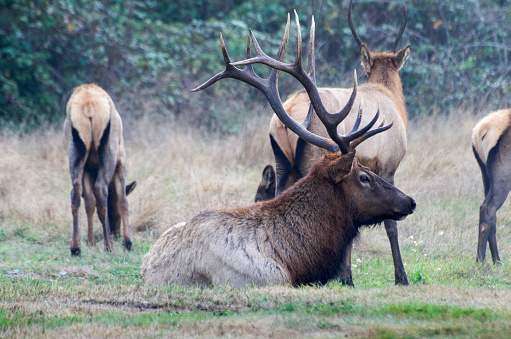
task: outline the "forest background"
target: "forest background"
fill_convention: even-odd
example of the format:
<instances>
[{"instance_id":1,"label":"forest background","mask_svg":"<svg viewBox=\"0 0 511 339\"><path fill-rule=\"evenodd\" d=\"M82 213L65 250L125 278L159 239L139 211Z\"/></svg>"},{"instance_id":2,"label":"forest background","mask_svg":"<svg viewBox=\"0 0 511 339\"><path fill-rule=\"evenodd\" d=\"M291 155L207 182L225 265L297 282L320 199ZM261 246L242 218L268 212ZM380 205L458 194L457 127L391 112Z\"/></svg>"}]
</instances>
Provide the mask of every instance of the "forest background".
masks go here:
<instances>
[{"instance_id":1,"label":"forest background","mask_svg":"<svg viewBox=\"0 0 511 339\"><path fill-rule=\"evenodd\" d=\"M318 86L352 87L352 69L357 68L360 79L365 75L360 65L357 44L350 31L347 21L348 1L312 0L307 1L239 0L127 0L62 0L56 1L0 0L0 125L24 132L40 125L61 123L65 115L65 104L74 87L83 83L94 82L107 89L125 120L153 114L185 119L188 124L222 132L236 132L262 100L249 100L260 95L256 90L230 81L215 86L199 95L189 91L224 68L218 35L222 32L232 59L239 60L245 57L247 28L252 28L266 52L275 56L282 35L287 13L296 9L301 19L303 36L307 39L311 15L316 19L316 61ZM408 25L399 47L411 44L411 56L400 73L408 110L411 117L460 108L480 112L511 105L509 78L511 70L511 0L483 0L451 1L431 0L411 1L403 1L408 11ZM359 1L354 4L354 21L360 36L373 51L390 50L402 20L402 9L397 1ZM280 84L283 99L299 86L288 77L282 75ZM294 58L294 41L286 55L287 60ZM259 68L263 76L268 69Z\"/></svg>"}]
</instances>

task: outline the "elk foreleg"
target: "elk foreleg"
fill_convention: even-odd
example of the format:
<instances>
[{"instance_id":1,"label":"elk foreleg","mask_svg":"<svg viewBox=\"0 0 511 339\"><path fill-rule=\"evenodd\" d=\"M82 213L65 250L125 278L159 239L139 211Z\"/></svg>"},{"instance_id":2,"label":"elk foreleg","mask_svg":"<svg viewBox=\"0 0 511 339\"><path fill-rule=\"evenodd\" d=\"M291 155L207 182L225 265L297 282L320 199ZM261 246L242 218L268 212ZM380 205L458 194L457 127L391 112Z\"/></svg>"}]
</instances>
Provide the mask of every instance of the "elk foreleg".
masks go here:
<instances>
[{"instance_id":1,"label":"elk foreleg","mask_svg":"<svg viewBox=\"0 0 511 339\"><path fill-rule=\"evenodd\" d=\"M96 202L94 195L93 186L93 180L92 175L86 172L85 174L84 172L83 185L84 190L83 195L88 225L88 233L87 244L90 246L94 246L96 245L93 228L93 221L94 213Z\"/></svg>"},{"instance_id":2,"label":"elk foreleg","mask_svg":"<svg viewBox=\"0 0 511 339\"><path fill-rule=\"evenodd\" d=\"M341 284L354 287L352 275L351 264L351 254L353 243L351 243L347 246L346 253L344 256L344 258L341 262L341 267L340 271L339 280Z\"/></svg>"},{"instance_id":3,"label":"elk foreleg","mask_svg":"<svg viewBox=\"0 0 511 339\"><path fill-rule=\"evenodd\" d=\"M113 181L115 188L115 193L117 197L118 209L119 210L123 225L123 241L122 243L127 250L130 251L132 250L132 238L128 215L129 213L129 207L128 202L126 196L127 188L125 184L125 169L123 165L119 164L114 175Z\"/></svg>"},{"instance_id":4,"label":"elk foreleg","mask_svg":"<svg viewBox=\"0 0 511 339\"><path fill-rule=\"evenodd\" d=\"M94 187L94 194L96 199L96 203L98 216L102 225L104 237L104 251L112 251L114 250L110 227L108 217L107 215L108 211L108 187L114 171L115 167L113 166L107 166L110 164L102 164L101 157L100 158L100 167L96 181Z\"/></svg>"},{"instance_id":5,"label":"elk foreleg","mask_svg":"<svg viewBox=\"0 0 511 339\"><path fill-rule=\"evenodd\" d=\"M398 239L398 235L397 222L393 220L385 220L384 223L387 235L389 239L394 264L395 272L395 285L409 285L407 277L402 260Z\"/></svg>"}]
</instances>

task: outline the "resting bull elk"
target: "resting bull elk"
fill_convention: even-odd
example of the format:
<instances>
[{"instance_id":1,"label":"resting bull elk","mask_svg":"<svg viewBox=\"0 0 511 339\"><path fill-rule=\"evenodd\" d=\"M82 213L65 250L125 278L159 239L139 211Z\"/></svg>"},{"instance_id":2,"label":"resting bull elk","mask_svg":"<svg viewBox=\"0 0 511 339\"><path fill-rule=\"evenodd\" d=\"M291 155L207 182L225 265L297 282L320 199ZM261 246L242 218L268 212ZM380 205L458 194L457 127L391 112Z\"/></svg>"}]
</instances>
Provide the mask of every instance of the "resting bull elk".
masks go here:
<instances>
[{"instance_id":1,"label":"resting bull elk","mask_svg":"<svg viewBox=\"0 0 511 339\"><path fill-rule=\"evenodd\" d=\"M377 136L361 146L356 153L359 162L389 182L394 184L394 175L406 152L407 144L406 136L407 124L407 114L399 71L402 67L410 54L410 45L396 52L400 40L406 26L407 12L404 6L404 14L403 23L394 44L392 52L372 52L357 34L352 18L352 2L350 2L348 13L348 22L354 37L360 46L360 59L368 79L366 84L360 86L355 106L361 105L365 111L375 111L378 106L387 120L395 125L389 132ZM276 163L276 195L281 193L309 171L313 163L327 151L317 147L312 143L307 143L274 114L270 124L270 139ZM311 97L311 89L306 88L307 93L298 91L283 103L284 108L294 120L303 121L306 116L311 101L316 111L327 109L331 111L340 110L350 98L350 88L321 88L317 90L319 98ZM386 220L385 227L390 243L394 263L396 284L408 285L408 280L403 264L399 248L397 224L392 220ZM311 120L309 130L321 136L327 136L327 132L319 118L314 115ZM340 278L343 283L353 286L350 255L345 267L342 268ZM341 133L350 129L357 117L354 109L339 126ZM273 67L272 62L262 54L248 62L259 62ZM287 72L290 65L280 69Z\"/></svg>"},{"instance_id":2,"label":"resting bull elk","mask_svg":"<svg viewBox=\"0 0 511 339\"><path fill-rule=\"evenodd\" d=\"M283 284L297 285L327 282L337 275L341 262L346 260L348 247L357 235L361 226L375 224L387 219L401 220L416 209L414 200L383 179L359 165L355 157L355 147L366 139L389 129L393 124L370 130L379 118L379 111L367 125L359 129L362 116L361 110L351 131L344 135L338 134L337 127L351 110L357 91L356 75L352 98L339 113L333 114L323 111L317 112L327 128L330 139L312 133L289 117L280 101L277 84L278 70L272 69L268 78L262 79L257 76L250 65L243 71L232 64L221 36L221 43L226 69L192 91L198 91L223 78L233 78L249 84L262 91L281 120L286 123L304 139L326 148L335 154L326 154L314 164L308 174L294 185L272 200L260 202L245 208L217 210L202 212L187 222L172 227L161 236L143 259L141 273L146 284L153 285L167 284L186 285L217 285L230 284L235 287L250 285ZM301 44L299 42L295 74L317 94L313 81L301 67ZM285 66L281 62L287 41L285 37L279 50L276 63ZM309 48L309 71L313 73L313 49ZM250 39L247 54L250 59ZM255 49L260 48L253 38Z\"/></svg>"},{"instance_id":3,"label":"resting bull elk","mask_svg":"<svg viewBox=\"0 0 511 339\"><path fill-rule=\"evenodd\" d=\"M484 262L486 253L486 243L489 243L491 253L494 264L499 263L500 259L498 252L496 237L496 215L497 211L505 201L511 188L511 151L511 109L495 111L481 120L473 129L472 140L473 149L475 157L481 169L485 195L484 201L480 207L479 234L478 240L477 257L477 262Z\"/></svg>"},{"instance_id":4,"label":"resting bull elk","mask_svg":"<svg viewBox=\"0 0 511 339\"><path fill-rule=\"evenodd\" d=\"M132 240L128 217L128 203L126 196L135 188L136 182L125 186L125 152L122 131L122 124L120 116L112 100L105 90L94 84L88 84L76 87L67 104L67 112L64 128L68 149L70 170L72 182L71 200L73 219L73 233L70 249L72 255L81 255L79 231L79 209L82 195L84 200L88 223L88 245L95 246L95 239L93 231L93 216L96 206L99 219L103 227L104 241L104 248L107 252L113 250L112 232L115 236L120 236L120 224L122 219L123 227L123 244L127 250L132 250Z\"/></svg>"}]
</instances>

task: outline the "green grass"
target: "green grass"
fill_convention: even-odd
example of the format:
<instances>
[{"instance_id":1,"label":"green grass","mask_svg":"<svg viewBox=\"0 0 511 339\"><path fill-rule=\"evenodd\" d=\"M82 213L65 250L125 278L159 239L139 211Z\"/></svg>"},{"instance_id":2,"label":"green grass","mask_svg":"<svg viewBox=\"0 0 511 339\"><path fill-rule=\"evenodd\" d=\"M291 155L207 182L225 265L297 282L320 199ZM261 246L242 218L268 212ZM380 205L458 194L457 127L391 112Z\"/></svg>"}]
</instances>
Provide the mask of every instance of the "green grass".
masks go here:
<instances>
[{"instance_id":1,"label":"green grass","mask_svg":"<svg viewBox=\"0 0 511 339\"><path fill-rule=\"evenodd\" d=\"M115 335L142 336L235 336L246 337L271 336L276 333L287 335L331 337L342 335L393 338L502 336L511 326L511 305L491 304L500 299L511 300L510 260L498 266L476 264L474 258L456 258L442 255L426 256L420 243L411 241L401 249L411 285L407 287L395 287L392 280L393 264L389 254L382 255L355 249L353 253L355 289L345 287L333 280L325 286L249 288L238 290L225 286L202 289L173 286L149 288L142 285L139 270L142 256L149 248L151 243L142 239L136 243L136 252L130 253L123 251L117 242L117 253L113 255L96 248L83 247L82 257L70 257L67 241L53 241L44 244L26 239L18 238L0 243L0 336L51 336L59 332L69 337L78 328L93 336L115 327ZM497 297L490 295L492 290L497 292Z\"/></svg>"}]
</instances>

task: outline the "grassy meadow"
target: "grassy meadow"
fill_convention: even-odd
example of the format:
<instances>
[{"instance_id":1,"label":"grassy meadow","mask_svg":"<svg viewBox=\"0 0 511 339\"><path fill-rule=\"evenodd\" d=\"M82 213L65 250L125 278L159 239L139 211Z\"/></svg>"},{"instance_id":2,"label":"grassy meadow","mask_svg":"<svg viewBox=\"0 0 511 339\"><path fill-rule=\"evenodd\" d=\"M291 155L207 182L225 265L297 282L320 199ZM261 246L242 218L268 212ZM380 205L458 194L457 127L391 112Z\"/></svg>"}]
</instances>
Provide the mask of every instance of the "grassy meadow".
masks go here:
<instances>
[{"instance_id":1,"label":"grassy meadow","mask_svg":"<svg viewBox=\"0 0 511 339\"><path fill-rule=\"evenodd\" d=\"M98 247L86 247L85 211L81 209L82 257L70 257L69 244L71 236L70 179L62 130L49 128L21 136L6 131L0 132L0 337L63 338L90 337L320 337L508 337L511 325L511 204L506 202L498 214L497 233L502 265L491 266L491 254L485 265L475 263L479 207L484 198L481 176L470 146L471 130L481 115L455 111L445 115L418 118L409 122L408 152L396 175L396 186L417 200L417 212L398 224L401 249L410 287L394 287L394 272L389 243L383 226L364 229L354 248L352 259L355 288L347 288L332 280L328 285L296 288L281 286L235 290L227 286L199 289L172 286L149 288L142 285L139 270L142 258L161 233L174 224L186 220L203 209L244 205L252 203L263 167L273 161L267 134L270 114L255 115L234 135L221 135L187 127L184 123L168 120L142 120L125 124L128 181L137 180L137 189L129 196L131 225L134 232L134 253L126 253L118 240L114 254L103 253L99 221L95 220Z\"/></svg>"}]
</instances>

